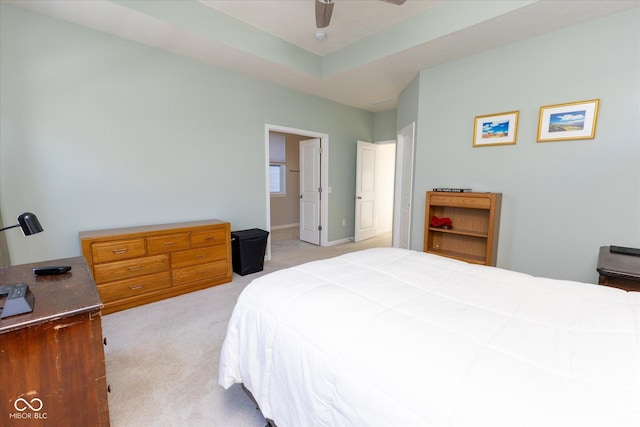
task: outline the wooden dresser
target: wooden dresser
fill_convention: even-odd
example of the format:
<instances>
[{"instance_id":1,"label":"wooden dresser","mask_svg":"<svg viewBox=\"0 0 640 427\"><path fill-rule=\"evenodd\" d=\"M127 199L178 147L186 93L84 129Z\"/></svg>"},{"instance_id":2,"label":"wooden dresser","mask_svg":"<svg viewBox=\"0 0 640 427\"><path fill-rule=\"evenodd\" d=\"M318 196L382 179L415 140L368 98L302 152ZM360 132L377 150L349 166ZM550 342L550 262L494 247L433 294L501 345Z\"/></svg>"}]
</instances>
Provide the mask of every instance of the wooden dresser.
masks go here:
<instances>
[{"instance_id":1,"label":"wooden dresser","mask_svg":"<svg viewBox=\"0 0 640 427\"><path fill-rule=\"evenodd\" d=\"M201 221L81 232L80 237L82 252L91 270L104 304L103 313L106 314L232 281L230 223L217 220Z\"/></svg>"},{"instance_id":2,"label":"wooden dresser","mask_svg":"<svg viewBox=\"0 0 640 427\"><path fill-rule=\"evenodd\" d=\"M75 257L31 264L0 268L0 285L22 283L28 285L35 298L32 312L0 319L0 426L109 426L107 389L101 318L102 303L83 257ZM70 265L70 273L54 276L35 276L32 269L36 267Z\"/></svg>"}]
</instances>

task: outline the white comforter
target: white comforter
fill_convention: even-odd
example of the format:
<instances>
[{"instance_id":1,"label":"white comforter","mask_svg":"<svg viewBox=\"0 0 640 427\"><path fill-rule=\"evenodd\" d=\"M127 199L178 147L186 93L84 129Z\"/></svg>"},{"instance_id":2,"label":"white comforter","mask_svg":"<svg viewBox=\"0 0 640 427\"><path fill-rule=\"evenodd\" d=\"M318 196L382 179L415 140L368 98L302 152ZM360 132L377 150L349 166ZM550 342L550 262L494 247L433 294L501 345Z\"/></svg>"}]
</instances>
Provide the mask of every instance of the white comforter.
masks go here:
<instances>
[{"instance_id":1,"label":"white comforter","mask_svg":"<svg viewBox=\"0 0 640 427\"><path fill-rule=\"evenodd\" d=\"M252 392L265 416L276 421L279 427L336 426L557 426L640 427L640 293L575 282L539 278L497 268L477 266L424 253L382 247L278 271L254 280L242 293L232 315L221 354L219 384L226 388L241 382Z\"/></svg>"}]
</instances>

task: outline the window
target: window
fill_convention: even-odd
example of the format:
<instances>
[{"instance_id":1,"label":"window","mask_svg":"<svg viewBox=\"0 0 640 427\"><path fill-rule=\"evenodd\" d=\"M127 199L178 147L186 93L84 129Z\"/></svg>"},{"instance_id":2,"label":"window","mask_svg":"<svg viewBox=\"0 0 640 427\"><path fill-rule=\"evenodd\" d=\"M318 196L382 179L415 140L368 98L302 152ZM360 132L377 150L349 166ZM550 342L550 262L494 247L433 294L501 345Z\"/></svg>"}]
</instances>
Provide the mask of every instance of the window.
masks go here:
<instances>
[{"instance_id":1,"label":"window","mask_svg":"<svg viewBox=\"0 0 640 427\"><path fill-rule=\"evenodd\" d=\"M286 172L284 164L275 164L271 163L269 169L269 177L270 191L271 195L286 195Z\"/></svg>"},{"instance_id":2,"label":"window","mask_svg":"<svg viewBox=\"0 0 640 427\"><path fill-rule=\"evenodd\" d=\"M269 174L269 178L270 192L272 196L276 195L286 195L286 167L285 144L285 134L271 133L269 135L269 155L270 159Z\"/></svg>"}]
</instances>

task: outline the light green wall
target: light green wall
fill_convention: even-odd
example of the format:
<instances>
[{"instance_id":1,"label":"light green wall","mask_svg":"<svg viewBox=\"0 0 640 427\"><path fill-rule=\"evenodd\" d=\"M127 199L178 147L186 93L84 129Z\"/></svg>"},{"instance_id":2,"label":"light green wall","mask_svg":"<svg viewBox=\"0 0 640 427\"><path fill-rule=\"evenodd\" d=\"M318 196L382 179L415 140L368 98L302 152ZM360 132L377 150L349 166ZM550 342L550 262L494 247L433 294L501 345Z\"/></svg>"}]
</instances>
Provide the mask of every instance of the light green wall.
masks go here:
<instances>
[{"instance_id":1,"label":"light green wall","mask_svg":"<svg viewBox=\"0 0 640 427\"><path fill-rule=\"evenodd\" d=\"M418 74L402 92L398 97L397 118L397 128L398 130L402 129L413 122L416 122L418 116L420 79ZM417 134L417 128L416 130L416 136Z\"/></svg>"},{"instance_id":2,"label":"light green wall","mask_svg":"<svg viewBox=\"0 0 640 427\"><path fill-rule=\"evenodd\" d=\"M329 242L352 236L353 230L341 227L341 218L353 218L355 140L377 140L388 131L386 113L368 113L57 20L0 3L0 215L6 226L22 211L33 211L41 220L46 232L26 238L16 229L0 234L2 250L9 248L12 264L80 255L77 233L81 230L217 217L231 221L234 229L265 226L264 123L330 134ZM640 114L639 15L637 9L422 71L401 95L396 118L397 130L416 120L416 151L412 229L412 248L422 248L424 192L432 187L461 185L504 193L498 266L534 274L594 282L598 246L612 244L640 247ZM602 99L596 140L535 143L539 106L593 98ZM520 109L519 139L515 146L471 148L474 116Z\"/></svg>"},{"instance_id":3,"label":"light green wall","mask_svg":"<svg viewBox=\"0 0 640 427\"><path fill-rule=\"evenodd\" d=\"M397 136L396 128L397 118L397 109L380 112L374 114L374 137L373 141L385 141L396 140Z\"/></svg>"},{"instance_id":4,"label":"light green wall","mask_svg":"<svg viewBox=\"0 0 640 427\"><path fill-rule=\"evenodd\" d=\"M17 230L4 232L12 264L80 255L78 232L82 230L214 218L231 221L233 229L267 227L264 128L269 124L329 134L330 148L328 241L340 240L351 236L354 230L342 228L341 219L354 216L355 162L355 141L373 139L374 114L348 107L102 33L2 4L0 43L0 213L5 224L11 223L23 211L35 212L46 231L26 238Z\"/></svg>"},{"instance_id":5,"label":"light green wall","mask_svg":"<svg viewBox=\"0 0 640 427\"><path fill-rule=\"evenodd\" d=\"M421 71L418 84L411 85L403 95L398 109L399 127L413 115L412 100L418 94L415 184L412 226L412 248L422 248L425 191L437 187L470 187L476 190L503 192L502 217L499 243L498 266L537 275L592 282L597 280L596 266L599 247L611 244L640 247L640 57L639 10L635 9ZM536 143L540 106L593 99L601 99L595 140ZM474 116L520 110L517 145L472 148Z\"/></svg>"}]
</instances>

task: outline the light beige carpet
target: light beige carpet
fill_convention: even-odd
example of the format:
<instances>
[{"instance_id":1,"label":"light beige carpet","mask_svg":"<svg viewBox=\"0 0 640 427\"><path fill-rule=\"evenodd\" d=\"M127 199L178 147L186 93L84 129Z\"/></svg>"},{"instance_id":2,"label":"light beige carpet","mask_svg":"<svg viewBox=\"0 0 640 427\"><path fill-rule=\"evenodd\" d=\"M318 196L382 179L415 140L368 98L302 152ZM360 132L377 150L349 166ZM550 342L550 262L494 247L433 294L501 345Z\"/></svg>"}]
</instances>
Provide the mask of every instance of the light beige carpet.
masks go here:
<instances>
[{"instance_id":1,"label":"light beige carpet","mask_svg":"<svg viewBox=\"0 0 640 427\"><path fill-rule=\"evenodd\" d=\"M272 259L265 262L264 271L246 276L233 275L233 282L173 298L108 315L103 316L103 331L108 343L105 348L107 381L110 385L109 409L112 426L190 426L263 427L266 421L237 384L226 391L217 384L219 353L226 331L227 323L239 294L250 281L266 273L317 259L323 259L366 248L391 245L391 235L387 234L358 243L348 243L327 247L319 247L296 240L289 229L272 233Z\"/></svg>"}]
</instances>

